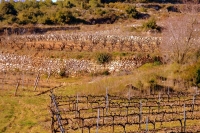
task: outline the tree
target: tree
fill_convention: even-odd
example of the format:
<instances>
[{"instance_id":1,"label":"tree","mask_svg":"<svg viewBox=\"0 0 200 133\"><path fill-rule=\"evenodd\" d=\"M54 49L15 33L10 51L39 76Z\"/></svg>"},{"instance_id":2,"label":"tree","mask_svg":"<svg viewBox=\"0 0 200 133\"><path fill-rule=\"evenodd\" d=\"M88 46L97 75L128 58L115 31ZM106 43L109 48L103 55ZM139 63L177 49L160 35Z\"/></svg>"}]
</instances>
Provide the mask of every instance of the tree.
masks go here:
<instances>
[{"instance_id":1,"label":"tree","mask_svg":"<svg viewBox=\"0 0 200 133\"><path fill-rule=\"evenodd\" d=\"M2 15L9 14L13 15L17 15L17 12L13 5L9 2L5 2L1 4L0 10Z\"/></svg>"},{"instance_id":2,"label":"tree","mask_svg":"<svg viewBox=\"0 0 200 133\"><path fill-rule=\"evenodd\" d=\"M67 10L66 11L62 10L64 11L60 11L56 12L56 16L55 17L57 24L62 24L71 23L73 19L74 20L75 19L71 12Z\"/></svg>"},{"instance_id":3,"label":"tree","mask_svg":"<svg viewBox=\"0 0 200 133\"><path fill-rule=\"evenodd\" d=\"M19 19L19 23L21 24L36 23L38 22L38 16L42 16L43 14L40 10L36 8L35 10L33 7L30 7L30 8L20 12L17 17Z\"/></svg>"},{"instance_id":4,"label":"tree","mask_svg":"<svg viewBox=\"0 0 200 133\"><path fill-rule=\"evenodd\" d=\"M47 7L51 7L53 4L54 3L50 0L45 0L44 2Z\"/></svg>"},{"instance_id":5,"label":"tree","mask_svg":"<svg viewBox=\"0 0 200 133\"><path fill-rule=\"evenodd\" d=\"M26 7L24 3L20 1L16 2L14 5L15 9L19 12L24 10Z\"/></svg>"},{"instance_id":6,"label":"tree","mask_svg":"<svg viewBox=\"0 0 200 133\"><path fill-rule=\"evenodd\" d=\"M161 47L161 52L165 54L164 55L163 57L170 57L171 61L176 62L181 64L186 63L190 60L192 56L199 47L199 35L198 31L199 27L198 19L199 19L196 15L192 14L188 14L188 15L171 18L167 19L165 25L165 29L163 32L163 37Z\"/></svg>"},{"instance_id":7,"label":"tree","mask_svg":"<svg viewBox=\"0 0 200 133\"><path fill-rule=\"evenodd\" d=\"M64 0L64 2L63 3L66 8L70 8L75 7L75 5L69 1Z\"/></svg>"},{"instance_id":8,"label":"tree","mask_svg":"<svg viewBox=\"0 0 200 133\"><path fill-rule=\"evenodd\" d=\"M25 8L26 6L26 10L27 9L32 7L33 8L39 8L39 2L35 0L25 0L24 5Z\"/></svg>"}]
</instances>

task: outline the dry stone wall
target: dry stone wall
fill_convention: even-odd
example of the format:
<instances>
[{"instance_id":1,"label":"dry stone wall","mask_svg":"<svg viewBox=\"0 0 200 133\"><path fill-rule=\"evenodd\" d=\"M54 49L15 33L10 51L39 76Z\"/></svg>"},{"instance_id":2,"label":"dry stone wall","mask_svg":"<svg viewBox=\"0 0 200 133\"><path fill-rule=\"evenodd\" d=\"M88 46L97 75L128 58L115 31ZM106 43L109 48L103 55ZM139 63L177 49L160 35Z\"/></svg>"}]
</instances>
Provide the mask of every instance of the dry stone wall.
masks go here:
<instances>
[{"instance_id":1,"label":"dry stone wall","mask_svg":"<svg viewBox=\"0 0 200 133\"><path fill-rule=\"evenodd\" d=\"M26 71L33 72L48 73L52 73L57 74L61 72L63 70L70 75L73 76L80 72L95 73L96 73L103 70L107 70L112 73L120 71L130 71L139 66L143 64L152 60L150 57L136 58L129 59L125 60L114 60L104 66L105 65L100 65L95 62L93 62L89 60L66 59L44 58L35 58L24 55L25 56L7 53L2 53L1 51L0 56L0 71Z\"/></svg>"}]
</instances>

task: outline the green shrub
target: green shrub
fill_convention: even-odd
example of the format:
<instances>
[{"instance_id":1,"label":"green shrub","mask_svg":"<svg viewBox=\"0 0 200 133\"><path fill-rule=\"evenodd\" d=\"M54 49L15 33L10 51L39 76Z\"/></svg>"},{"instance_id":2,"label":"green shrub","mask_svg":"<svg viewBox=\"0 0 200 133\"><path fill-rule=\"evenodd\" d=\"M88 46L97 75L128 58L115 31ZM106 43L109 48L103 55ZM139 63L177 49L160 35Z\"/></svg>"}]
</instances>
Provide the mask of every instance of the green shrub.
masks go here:
<instances>
[{"instance_id":1,"label":"green shrub","mask_svg":"<svg viewBox=\"0 0 200 133\"><path fill-rule=\"evenodd\" d=\"M100 5L97 0L90 0L89 3L89 5L93 8L99 7Z\"/></svg>"},{"instance_id":2,"label":"green shrub","mask_svg":"<svg viewBox=\"0 0 200 133\"><path fill-rule=\"evenodd\" d=\"M83 58L83 55L78 55L77 54L76 59L80 59Z\"/></svg>"},{"instance_id":3,"label":"green shrub","mask_svg":"<svg viewBox=\"0 0 200 133\"><path fill-rule=\"evenodd\" d=\"M143 12L147 12L147 8L143 7L142 7L138 9L140 10L138 11Z\"/></svg>"},{"instance_id":4,"label":"green shrub","mask_svg":"<svg viewBox=\"0 0 200 133\"><path fill-rule=\"evenodd\" d=\"M155 66L163 64L162 63L161 59L162 61L161 57L158 56L154 56L152 57L154 62L153 63Z\"/></svg>"},{"instance_id":5,"label":"green shrub","mask_svg":"<svg viewBox=\"0 0 200 133\"><path fill-rule=\"evenodd\" d=\"M139 12L137 11L135 6L130 6L126 8L126 13L130 16L128 17L134 18L138 18L139 16Z\"/></svg>"},{"instance_id":6,"label":"green shrub","mask_svg":"<svg viewBox=\"0 0 200 133\"><path fill-rule=\"evenodd\" d=\"M198 85L200 82L200 68L198 68L196 72L196 84Z\"/></svg>"},{"instance_id":7,"label":"green shrub","mask_svg":"<svg viewBox=\"0 0 200 133\"><path fill-rule=\"evenodd\" d=\"M110 75L110 74L109 70L104 70L102 71L90 73L91 76L97 76L106 75L104 76Z\"/></svg>"},{"instance_id":8,"label":"green shrub","mask_svg":"<svg viewBox=\"0 0 200 133\"><path fill-rule=\"evenodd\" d=\"M154 80L153 78L148 81L148 82L150 86L151 89L154 89L157 83L155 78Z\"/></svg>"},{"instance_id":9,"label":"green shrub","mask_svg":"<svg viewBox=\"0 0 200 133\"><path fill-rule=\"evenodd\" d=\"M163 64L159 61L154 61L153 65L154 63L154 66L157 66Z\"/></svg>"},{"instance_id":10,"label":"green shrub","mask_svg":"<svg viewBox=\"0 0 200 133\"><path fill-rule=\"evenodd\" d=\"M197 61L200 57L200 49L198 49L195 53L195 54Z\"/></svg>"},{"instance_id":11,"label":"green shrub","mask_svg":"<svg viewBox=\"0 0 200 133\"><path fill-rule=\"evenodd\" d=\"M63 77L61 78L66 77L70 76L66 73L65 69L61 69L59 73L58 73L60 77Z\"/></svg>"},{"instance_id":12,"label":"green shrub","mask_svg":"<svg viewBox=\"0 0 200 133\"><path fill-rule=\"evenodd\" d=\"M88 3L82 2L81 2L80 6L83 10L84 9L88 10L90 6L89 5Z\"/></svg>"},{"instance_id":13,"label":"green shrub","mask_svg":"<svg viewBox=\"0 0 200 133\"><path fill-rule=\"evenodd\" d=\"M1 2L0 9L0 13L3 15L7 15L5 14L9 15L7 14L13 15L17 15L17 11L14 6L14 5L9 2L3 2L2 4Z\"/></svg>"},{"instance_id":14,"label":"green shrub","mask_svg":"<svg viewBox=\"0 0 200 133\"><path fill-rule=\"evenodd\" d=\"M70 8L75 7L75 5L69 1L67 1L65 6L66 8Z\"/></svg>"},{"instance_id":15,"label":"green shrub","mask_svg":"<svg viewBox=\"0 0 200 133\"><path fill-rule=\"evenodd\" d=\"M109 63L112 59L112 55L108 53L98 53L96 56L97 63L102 64L106 65L104 64Z\"/></svg>"},{"instance_id":16,"label":"green shrub","mask_svg":"<svg viewBox=\"0 0 200 133\"><path fill-rule=\"evenodd\" d=\"M101 74L102 75L110 75L110 72L108 70L104 70Z\"/></svg>"},{"instance_id":17,"label":"green shrub","mask_svg":"<svg viewBox=\"0 0 200 133\"><path fill-rule=\"evenodd\" d=\"M141 3L146 3L151 1L148 0L136 0L136 2Z\"/></svg>"},{"instance_id":18,"label":"green shrub","mask_svg":"<svg viewBox=\"0 0 200 133\"><path fill-rule=\"evenodd\" d=\"M16 22L17 19L16 16L10 14L6 14L5 16L4 14L4 20L5 18L4 22L8 24L12 24Z\"/></svg>"},{"instance_id":19,"label":"green shrub","mask_svg":"<svg viewBox=\"0 0 200 133\"><path fill-rule=\"evenodd\" d=\"M156 23L156 22L155 18L150 18L147 22L143 23L142 28L145 30L150 30L155 29L156 30L160 30L160 28Z\"/></svg>"},{"instance_id":20,"label":"green shrub","mask_svg":"<svg viewBox=\"0 0 200 133\"><path fill-rule=\"evenodd\" d=\"M96 15L101 16L102 16L107 13L106 10L102 10L100 7L100 9L96 9L95 12Z\"/></svg>"}]
</instances>

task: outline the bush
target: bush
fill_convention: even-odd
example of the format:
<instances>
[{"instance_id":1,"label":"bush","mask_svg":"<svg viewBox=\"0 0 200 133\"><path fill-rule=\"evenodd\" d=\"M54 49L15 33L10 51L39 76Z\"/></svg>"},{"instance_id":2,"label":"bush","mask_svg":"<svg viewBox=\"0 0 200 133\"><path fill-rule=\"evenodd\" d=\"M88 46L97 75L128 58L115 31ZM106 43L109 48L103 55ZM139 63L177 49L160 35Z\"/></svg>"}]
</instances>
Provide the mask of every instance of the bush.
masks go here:
<instances>
[{"instance_id":1,"label":"bush","mask_svg":"<svg viewBox=\"0 0 200 133\"><path fill-rule=\"evenodd\" d=\"M9 2L3 2L2 4L1 2L0 9L1 9L0 12L2 15L7 15L5 14L9 15L7 14L13 15L17 15L17 12L14 6L14 5Z\"/></svg>"},{"instance_id":2,"label":"bush","mask_svg":"<svg viewBox=\"0 0 200 133\"><path fill-rule=\"evenodd\" d=\"M77 54L76 59L82 59L83 57L83 55L78 55Z\"/></svg>"},{"instance_id":3,"label":"bush","mask_svg":"<svg viewBox=\"0 0 200 133\"><path fill-rule=\"evenodd\" d=\"M63 77L67 77L70 76L66 73L65 69L61 69L59 73L59 76L63 78Z\"/></svg>"},{"instance_id":4,"label":"bush","mask_svg":"<svg viewBox=\"0 0 200 133\"><path fill-rule=\"evenodd\" d=\"M96 55L97 63L101 64L105 64L104 65L112 60L112 55L108 53L99 53Z\"/></svg>"},{"instance_id":5,"label":"bush","mask_svg":"<svg viewBox=\"0 0 200 133\"><path fill-rule=\"evenodd\" d=\"M107 70L106 70L102 72L101 75L110 75L110 72Z\"/></svg>"},{"instance_id":6,"label":"bush","mask_svg":"<svg viewBox=\"0 0 200 133\"><path fill-rule=\"evenodd\" d=\"M107 13L106 10L102 10L100 7L100 9L96 9L95 12L96 15L101 16L102 16Z\"/></svg>"},{"instance_id":7,"label":"bush","mask_svg":"<svg viewBox=\"0 0 200 133\"><path fill-rule=\"evenodd\" d=\"M151 1L148 0L136 0L136 2L141 3L146 3Z\"/></svg>"},{"instance_id":8,"label":"bush","mask_svg":"<svg viewBox=\"0 0 200 133\"><path fill-rule=\"evenodd\" d=\"M75 7L75 5L69 1L68 0L65 6L66 8L70 8Z\"/></svg>"},{"instance_id":9,"label":"bush","mask_svg":"<svg viewBox=\"0 0 200 133\"><path fill-rule=\"evenodd\" d=\"M153 30L151 29L156 30L160 30L160 28L156 23L156 22L155 18L150 18L147 22L143 23L142 28L145 30Z\"/></svg>"},{"instance_id":10,"label":"bush","mask_svg":"<svg viewBox=\"0 0 200 133\"><path fill-rule=\"evenodd\" d=\"M176 12L180 12L178 8L172 5L166 7L167 11Z\"/></svg>"},{"instance_id":11,"label":"bush","mask_svg":"<svg viewBox=\"0 0 200 133\"><path fill-rule=\"evenodd\" d=\"M196 59L197 61L200 57L200 49L199 49L195 52Z\"/></svg>"},{"instance_id":12,"label":"bush","mask_svg":"<svg viewBox=\"0 0 200 133\"><path fill-rule=\"evenodd\" d=\"M128 17L137 18L139 17L139 12L137 11L135 6L130 6L126 8L126 13L130 16Z\"/></svg>"},{"instance_id":13,"label":"bush","mask_svg":"<svg viewBox=\"0 0 200 133\"><path fill-rule=\"evenodd\" d=\"M196 75L196 84L198 85L200 82L200 67L198 70L197 68Z\"/></svg>"},{"instance_id":14,"label":"bush","mask_svg":"<svg viewBox=\"0 0 200 133\"><path fill-rule=\"evenodd\" d=\"M143 7L142 7L138 9L140 10L138 11L143 12L147 12L147 8Z\"/></svg>"},{"instance_id":15,"label":"bush","mask_svg":"<svg viewBox=\"0 0 200 133\"><path fill-rule=\"evenodd\" d=\"M154 56L152 57L154 62L153 63L155 66L163 64L162 63L162 58L158 56Z\"/></svg>"},{"instance_id":16,"label":"bush","mask_svg":"<svg viewBox=\"0 0 200 133\"><path fill-rule=\"evenodd\" d=\"M110 75L110 74L109 70L105 70L101 71L92 73L89 74L92 76L99 76L103 75L106 76Z\"/></svg>"},{"instance_id":17,"label":"bush","mask_svg":"<svg viewBox=\"0 0 200 133\"><path fill-rule=\"evenodd\" d=\"M93 8L99 7L100 5L97 0L90 0L89 3L89 5Z\"/></svg>"}]
</instances>

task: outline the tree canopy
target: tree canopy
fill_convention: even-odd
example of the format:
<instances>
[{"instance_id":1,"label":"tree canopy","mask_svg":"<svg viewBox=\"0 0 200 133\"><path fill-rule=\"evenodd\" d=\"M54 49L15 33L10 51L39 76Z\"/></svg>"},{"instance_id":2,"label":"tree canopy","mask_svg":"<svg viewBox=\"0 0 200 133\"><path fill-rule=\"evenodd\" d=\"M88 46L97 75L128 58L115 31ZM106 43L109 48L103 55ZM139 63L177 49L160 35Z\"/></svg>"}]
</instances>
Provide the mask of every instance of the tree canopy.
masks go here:
<instances>
[{"instance_id":1,"label":"tree canopy","mask_svg":"<svg viewBox=\"0 0 200 133\"><path fill-rule=\"evenodd\" d=\"M132 2L150 2L161 1L159 0L66 0L54 2L50 0L39 1L35 0L16 1L12 0L8 1L2 0L0 4L0 22L4 24L23 24L21 25L28 24L53 24L60 25L64 24L83 23L91 23L90 21L95 19L101 21L106 19L110 16L115 17L111 19L114 20L121 18L124 19L124 17L138 19L139 13L134 5L135 4L127 4L127 2L131 3Z\"/></svg>"}]
</instances>

